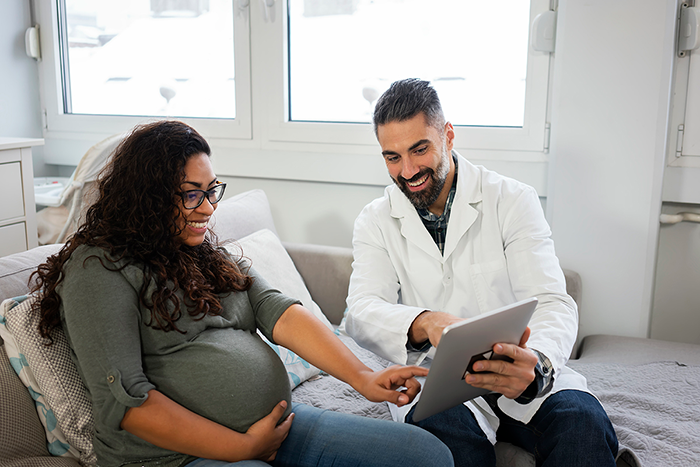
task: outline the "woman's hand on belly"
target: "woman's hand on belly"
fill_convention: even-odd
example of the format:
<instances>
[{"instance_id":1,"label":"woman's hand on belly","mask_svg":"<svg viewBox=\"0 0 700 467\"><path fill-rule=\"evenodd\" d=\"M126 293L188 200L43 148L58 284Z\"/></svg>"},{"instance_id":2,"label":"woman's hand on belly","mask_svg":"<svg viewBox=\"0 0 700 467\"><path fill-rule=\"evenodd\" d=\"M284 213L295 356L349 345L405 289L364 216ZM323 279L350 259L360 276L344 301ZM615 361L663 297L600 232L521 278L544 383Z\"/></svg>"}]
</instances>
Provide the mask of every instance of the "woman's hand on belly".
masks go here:
<instances>
[{"instance_id":1,"label":"woman's hand on belly","mask_svg":"<svg viewBox=\"0 0 700 467\"><path fill-rule=\"evenodd\" d=\"M121 428L157 446L181 453L203 458L233 462L255 459L272 460L288 433L293 419L293 414L279 423L287 407L287 402L283 401L277 404L271 413L252 425L246 433L240 433L201 416L180 405L156 390L149 390L147 399L141 406L129 408L121 422Z\"/></svg>"},{"instance_id":2,"label":"woman's hand on belly","mask_svg":"<svg viewBox=\"0 0 700 467\"><path fill-rule=\"evenodd\" d=\"M293 412L280 423L279 422L287 407L287 402L283 401L276 405L271 413L254 424L247 430L246 435L251 451L251 458L269 462L275 459L276 454L289 432L294 416Z\"/></svg>"}]
</instances>

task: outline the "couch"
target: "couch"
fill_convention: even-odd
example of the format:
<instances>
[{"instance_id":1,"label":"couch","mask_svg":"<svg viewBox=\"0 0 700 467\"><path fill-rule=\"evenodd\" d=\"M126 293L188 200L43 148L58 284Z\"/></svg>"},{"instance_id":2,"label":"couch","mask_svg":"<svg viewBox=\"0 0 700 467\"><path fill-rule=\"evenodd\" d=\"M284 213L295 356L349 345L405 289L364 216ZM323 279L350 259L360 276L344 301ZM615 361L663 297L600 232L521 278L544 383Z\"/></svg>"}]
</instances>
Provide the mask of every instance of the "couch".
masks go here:
<instances>
[{"instance_id":1,"label":"couch","mask_svg":"<svg viewBox=\"0 0 700 467\"><path fill-rule=\"evenodd\" d=\"M570 364L589 379L589 384L610 414L621 442L621 452L617 466L698 465L700 437L696 414L688 414L692 423L684 424L679 420L679 428L671 434L659 432L654 423L659 406L638 397L649 392L647 381L667 381L656 402L660 404L671 398L667 392L678 396L678 384L685 383L688 396L698 398L690 390L699 388L700 346L626 337L597 335L585 337ZM232 248L241 248L271 283L286 293L297 295L306 306L324 315L333 326L339 324L343 316L352 259L351 249L347 248L279 242L266 195L260 190L253 190L223 200L215 214L214 229L221 240L236 240ZM0 341L0 467L43 466L77 466L87 458L77 456L51 456L47 448L47 427L34 391L27 390L28 383L22 381L8 359L5 342ZM387 405L368 402L347 385L315 369L284 349L277 349L289 372L294 400L330 409L380 418L390 418ZM29 274L48 256L57 252L61 245L47 245L0 259L0 300L27 295ZM529 467L535 465L534 457L518 448L499 441L496 447L499 466ZM344 335L339 337L363 362L376 369L389 363L361 348ZM576 301L580 300L581 280L576 272L565 270L568 291ZM678 414L674 405L663 420ZM296 277L294 284L287 283L292 276ZM38 393L45 390L39 383ZM90 425L82 427L89 433ZM29 358L28 367L35 363Z\"/></svg>"}]
</instances>

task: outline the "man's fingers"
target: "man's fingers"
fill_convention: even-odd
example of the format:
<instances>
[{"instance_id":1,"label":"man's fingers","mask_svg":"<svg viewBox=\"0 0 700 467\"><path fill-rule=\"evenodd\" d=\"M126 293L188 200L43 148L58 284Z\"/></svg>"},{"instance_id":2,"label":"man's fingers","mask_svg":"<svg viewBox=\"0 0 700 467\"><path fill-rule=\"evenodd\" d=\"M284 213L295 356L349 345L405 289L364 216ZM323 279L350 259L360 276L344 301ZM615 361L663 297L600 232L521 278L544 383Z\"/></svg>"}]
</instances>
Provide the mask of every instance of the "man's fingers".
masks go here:
<instances>
[{"instance_id":1,"label":"man's fingers","mask_svg":"<svg viewBox=\"0 0 700 467\"><path fill-rule=\"evenodd\" d=\"M493 348L494 353L500 356L509 357L512 361L497 359L477 361L474 365L475 373L468 375L465 379L468 384L500 393L510 398L516 397L525 390L534 378L534 368L537 362L537 357L534 352L523 346L518 346L511 344L496 344ZM523 335L522 343L526 341L529 336L529 328Z\"/></svg>"},{"instance_id":2,"label":"man's fingers","mask_svg":"<svg viewBox=\"0 0 700 467\"><path fill-rule=\"evenodd\" d=\"M514 361L518 360L518 351L522 352L522 348L513 344L503 344L499 343L494 345L492 349L495 354L500 356L507 357L511 360ZM477 363L481 363L485 370L490 371L496 371L494 365L503 363L505 360L492 357L491 360L482 360L474 364L476 370Z\"/></svg>"},{"instance_id":3,"label":"man's fingers","mask_svg":"<svg viewBox=\"0 0 700 467\"><path fill-rule=\"evenodd\" d=\"M496 354L504 356L509 358L516 362L522 359L527 360L529 355L531 352L526 347L518 345L510 344L503 344L499 343L494 345L493 350ZM499 360L490 360L492 362Z\"/></svg>"},{"instance_id":4,"label":"man's fingers","mask_svg":"<svg viewBox=\"0 0 700 467\"><path fill-rule=\"evenodd\" d=\"M529 339L531 332L531 330L528 325L525 330L521 338L519 345L519 347L524 348L526 343Z\"/></svg>"},{"instance_id":5,"label":"man's fingers","mask_svg":"<svg viewBox=\"0 0 700 467\"><path fill-rule=\"evenodd\" d=\"M510 398L516 397L524 391L528 385L526 381L513 376L509 376L493 373L483 374L467 375L465 380L468 384L502 394Z\"/></svg>"}]
</instances>

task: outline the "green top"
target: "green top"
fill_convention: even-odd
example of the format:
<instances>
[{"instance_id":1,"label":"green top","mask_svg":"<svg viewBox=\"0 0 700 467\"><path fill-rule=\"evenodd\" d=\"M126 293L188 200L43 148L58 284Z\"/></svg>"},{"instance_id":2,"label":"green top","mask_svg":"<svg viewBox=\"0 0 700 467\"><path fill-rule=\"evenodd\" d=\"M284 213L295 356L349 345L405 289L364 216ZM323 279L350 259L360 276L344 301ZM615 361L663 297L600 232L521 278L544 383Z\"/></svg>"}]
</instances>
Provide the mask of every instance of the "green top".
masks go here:
<instances>
[{"instance_id":1,"label":"green top","mask_svg":"<svg viewBox=\"0 0 700 467\"><path fill-rule=\"evenodd\" d=\"M272 342L272 331L278 319L288 307L298 302L274 289L252 269L248 272L254 279L253 286L246 292L219 295L223 310L220 316L191 317L184 307L176 326L185 333L174 331L166 332L149 327L150 311L140 304L138 296L145 277L138 266L128 266L119 271L111 271L102 266L100 259L113 270L117 266L105 260L106 253L99 248L82 246L75 250L64 269L64 279L58 290L61 300L61 321L76 365L92 399L95 422L94 448L101 467L134 463L145 465L183 465L194 458L157 447L121 429L120 425L127 408L139 406L147 399L148 390L156 389L188 409L239 432L245 432L254 423L271 412L274 406L284 399L291 410L291 393L285 368L276 353L256 333L257 328Z\"/></svg>"}]
</instances>

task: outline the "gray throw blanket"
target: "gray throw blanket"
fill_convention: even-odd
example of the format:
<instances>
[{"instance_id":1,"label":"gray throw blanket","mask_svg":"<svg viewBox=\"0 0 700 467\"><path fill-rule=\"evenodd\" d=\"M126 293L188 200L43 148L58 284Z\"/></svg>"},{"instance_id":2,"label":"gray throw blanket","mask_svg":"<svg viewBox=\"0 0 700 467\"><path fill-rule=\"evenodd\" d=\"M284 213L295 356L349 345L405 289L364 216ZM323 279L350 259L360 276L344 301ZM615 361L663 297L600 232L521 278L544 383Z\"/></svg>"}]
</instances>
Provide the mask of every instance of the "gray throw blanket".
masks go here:
<instances>
[{"instance_id":1,"label":"gray throw blanket","mask_svg":"<svg viewBox=\"0 0 700 467\"><path fill-rule=\"evenodd\" d=\"M312 406L355 415L392 420L387 403L374 403L367 400L350 386L328 375L323 376L309 380L296 387L292 393L292 401L302 403ZM340 340L366 365L375 371L388 367L391 363L373 353L358 346L352 338L345 336L339 336Z\"/></svg>"},{"instance_id":2,"label":"gray throw blanket","mask_svg":"<svg viewBox=\"0 0 700 467\"><path fill-rule=\"evenodd\" d=\"M606 364L572 360L568 365L586 377L590 389L600 400L615 428L620 445L621 455L629 464L641 467L663 467L676 466L681 467L700 466L700 367L669 361L635 365Z\"/></svg>"}]
</instances>

